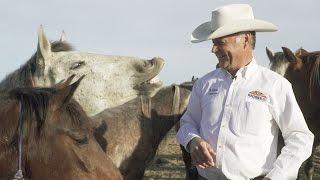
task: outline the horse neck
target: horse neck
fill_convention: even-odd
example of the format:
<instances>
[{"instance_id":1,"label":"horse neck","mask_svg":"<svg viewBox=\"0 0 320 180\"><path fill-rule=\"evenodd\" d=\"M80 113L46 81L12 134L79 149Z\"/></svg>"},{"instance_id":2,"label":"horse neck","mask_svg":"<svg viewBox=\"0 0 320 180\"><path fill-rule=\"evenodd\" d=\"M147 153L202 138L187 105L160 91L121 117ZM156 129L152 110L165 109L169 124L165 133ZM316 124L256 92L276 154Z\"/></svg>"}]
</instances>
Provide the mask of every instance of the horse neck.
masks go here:
<instances>
[{"instance_id":1,"label":"horse neck","mask_svg":"<svg viewBox=\"0 0 320 180\"><path fill-rule=\"evenodd\" d=\"M15 141L19 139L15 139L16 131L18 124L18 108L17 103L8 102L5 100L1 99L0 114L0 167L1 171L0 173L0 177L3 177L3 173L13 175L16 170L17 166L17 162L16 160L18 156L16 152L16 146L12 145L17 143Z\"/></svg>"},{"instance_id":2,"label":"horse neck","mask_svg":"<svg viewBox=\"0 0 320 180\"><path fill-rule=\"evenodd\" d=\"M180 97L175 97L173 92L172 91L171 86L170 88L166 88L160 95L160 97L155 96L152 100L153 101L157 101L159 102L154 102L153 106L152 104L153 109L151 112L152 118L154 122L153 127L155 134L156 139L160 142L163 138L174 125L179 122L180 117L181 117L185 107L185 102L188 98L188 97L190 93L189 91L183 88L179 88L179 93L175 95ZM177 108L174 107L176 102L177 104ZM175 102L174 98L178 98Z\"/></svg>"},{"instance_id":3,"label":"horse neck","mask_svg":"<svg viewBox=\"0 0 320 180\"><path fill-rule=\"evenodd\" d=\"M33 79L31 71L28 62L26 64L22 66L18 69L10 74L6 76L6 78L1 81L0 86L0 91L3 90L9 90L16 87L20 87L33 86Z\"/></svg>"}]
</instances>

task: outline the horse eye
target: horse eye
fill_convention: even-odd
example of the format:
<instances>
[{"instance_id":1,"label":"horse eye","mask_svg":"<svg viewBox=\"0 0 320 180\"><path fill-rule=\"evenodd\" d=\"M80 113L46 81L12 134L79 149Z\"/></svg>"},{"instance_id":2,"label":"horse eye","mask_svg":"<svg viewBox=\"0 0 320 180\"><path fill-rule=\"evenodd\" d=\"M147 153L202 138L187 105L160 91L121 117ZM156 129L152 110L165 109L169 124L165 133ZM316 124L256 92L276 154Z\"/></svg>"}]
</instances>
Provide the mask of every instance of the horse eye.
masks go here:
<instances>
[{"instance_id":1,"label":"horse eye","mask_svg":"<svg viewBox=\"0 0 320 180\"><path fill-rule=\"evenodd\" d=\"M89 138L87 134L82 134L75 132L68 132L69 137L75 141L78 145L88 144Z\"/></svg>"},{"instance_id":2,"label":"horse eye","mask_svg":"<svg viewBox=\"0 0 320 180\"><path fill-rule=\"evenodd\" d=\"M85 64L85 62L83 61L78 61L80 62L75 62L70 68L70 70L78 69L79 68Z\"/></svg>"}]
</instances>

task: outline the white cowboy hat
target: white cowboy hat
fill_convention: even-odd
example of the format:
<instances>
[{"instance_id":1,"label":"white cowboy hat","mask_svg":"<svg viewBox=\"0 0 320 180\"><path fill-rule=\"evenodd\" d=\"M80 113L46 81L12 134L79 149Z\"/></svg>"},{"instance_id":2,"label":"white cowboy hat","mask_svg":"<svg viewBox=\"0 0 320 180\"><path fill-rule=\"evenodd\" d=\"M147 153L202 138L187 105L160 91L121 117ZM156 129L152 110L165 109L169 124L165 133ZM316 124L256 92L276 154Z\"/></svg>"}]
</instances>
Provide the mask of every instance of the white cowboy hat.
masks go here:
<instances>
[{"instance_id":1,"label":"white cowboy hat","mask_svg":"<svg viewBox=\"0 0 320 180\"><path fill-rule=\"evenodd\" d=\"M192 33L191 38L191 42L196 43L225 36L233 34L238 32L249 31L264 32L268 32L277 31L277 27L271 23L261 20L255 19L253 14L252 7L247 4L230 4L232 5L227 5L216 9L212 12L212 16L211 21L203 23L195 29Z\"/></svg>"}]
</instances>

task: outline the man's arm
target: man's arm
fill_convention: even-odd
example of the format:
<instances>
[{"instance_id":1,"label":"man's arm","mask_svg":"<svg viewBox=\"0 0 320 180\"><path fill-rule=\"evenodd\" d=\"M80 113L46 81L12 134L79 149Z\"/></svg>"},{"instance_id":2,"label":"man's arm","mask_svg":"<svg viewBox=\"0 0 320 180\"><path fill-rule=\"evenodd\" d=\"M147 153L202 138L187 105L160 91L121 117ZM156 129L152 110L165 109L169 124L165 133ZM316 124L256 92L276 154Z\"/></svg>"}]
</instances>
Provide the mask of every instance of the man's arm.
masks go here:
<instances>
[{"instance_id":1,"label":"man's arm","mask_svg":"<svg viewBox=\"0 0 320 180\"><path fill-rule=\"evenodd\" d=\"M200 134L199 130L202 116L202 113L200 99L199 80L194 83L194 84L189 102L187 109L183 116L181 117L180 122L180 127L178 132L177 133L177 139L178 143L184 146L187 150L188 152L187 146L190 141L194 138L196 137L200 138Z\"/></svg>"},{"instance_id":2,"label":"man's arm","mask_svg":"<svg viewBox=\"0 0 320 180\"><path fill-rule=\"evenodd\" d=\"M273 179L296 179L299 169L303 161L307 159L311 155L314 136L310 131L307 126L305 120L301 111L298 105L292 89L291 84L287 81L281 81L279 91L277 93L279 97L276 98L274 105L274 113L276 117L274 117L281 131L285 141L285 145L282 149L280 154L274 164L274 168L268 173L266 177Z\"/></svg>"},{"instance_id":3,"label":"man's arm","mask_svg":"<svg viewBox=\"0 0 320 180\"><path fill-rule=\"evenodd\" d=\"M193 87L187 110L180 120L180 128L177 134L177 138L178 142L184 146L185 148L191 155L194 165L204 168L211 166L214 166L215 154L210 144L203 140L200 136L199 130L202 117L202 113L200 99L201 101L200 94L199 85L197 80Z\"/></svg>"}]
</instances>

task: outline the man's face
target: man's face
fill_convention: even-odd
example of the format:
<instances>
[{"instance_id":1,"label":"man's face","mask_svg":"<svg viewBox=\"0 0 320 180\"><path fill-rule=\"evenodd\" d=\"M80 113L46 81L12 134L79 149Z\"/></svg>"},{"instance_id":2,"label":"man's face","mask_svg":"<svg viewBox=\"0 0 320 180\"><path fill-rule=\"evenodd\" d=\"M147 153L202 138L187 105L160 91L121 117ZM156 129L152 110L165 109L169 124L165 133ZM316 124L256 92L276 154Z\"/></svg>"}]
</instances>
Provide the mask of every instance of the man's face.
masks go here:
<instances>
[{"instance_id":1,"label":"man's face","mask_svg":"<svg viewBox=\"0 0 320 180\"><path fill-rule=\"evenodd\" d=\"M237 70L241 67L241 62L239 62L240 56L242 56L243 50L244 39L243 34L233 34L235 35L231 35L215 39L212 40L213 44L212 51L217 57L219 61L219 67L225 69L230 72Z\"/></svg>"}]
</instances>

